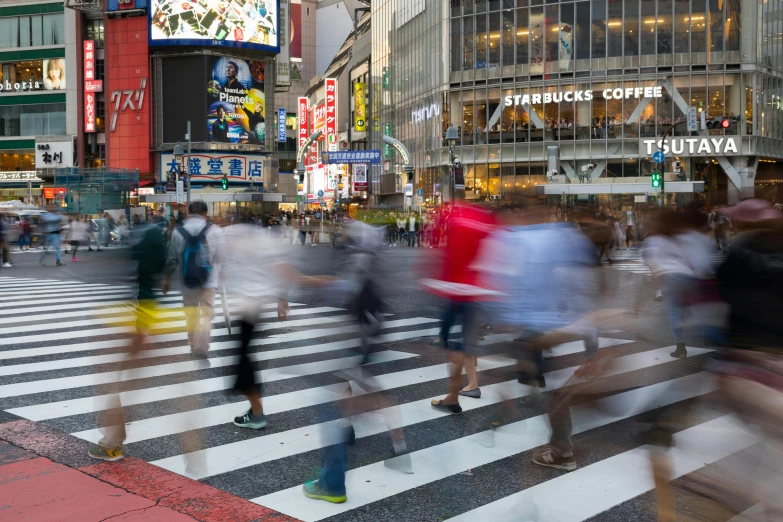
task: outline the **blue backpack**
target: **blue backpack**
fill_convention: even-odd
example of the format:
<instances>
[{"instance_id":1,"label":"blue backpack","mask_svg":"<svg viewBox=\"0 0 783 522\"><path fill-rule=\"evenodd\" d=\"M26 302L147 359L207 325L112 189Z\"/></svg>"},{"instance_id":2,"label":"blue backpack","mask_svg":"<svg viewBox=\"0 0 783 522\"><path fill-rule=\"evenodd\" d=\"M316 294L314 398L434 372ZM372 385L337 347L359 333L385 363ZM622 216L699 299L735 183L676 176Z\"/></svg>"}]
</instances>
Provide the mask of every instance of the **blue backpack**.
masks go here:
<instances>
[{"instance_id":1,"label":"blue backpack","mask_svg":"<svg viewBox=\"0 0 783 522\"><path fill-rule=\"evenodd\" d=\"M206 234L211 224L208 222L198 235L194 236L187 232L183 226L178 228L185 241L185 245L183 250L182 269L182 273L184 285L189 288L198 288L203 287L212 272L212 268L210 264L206 247Z\"/></svg>"}]
</instances>

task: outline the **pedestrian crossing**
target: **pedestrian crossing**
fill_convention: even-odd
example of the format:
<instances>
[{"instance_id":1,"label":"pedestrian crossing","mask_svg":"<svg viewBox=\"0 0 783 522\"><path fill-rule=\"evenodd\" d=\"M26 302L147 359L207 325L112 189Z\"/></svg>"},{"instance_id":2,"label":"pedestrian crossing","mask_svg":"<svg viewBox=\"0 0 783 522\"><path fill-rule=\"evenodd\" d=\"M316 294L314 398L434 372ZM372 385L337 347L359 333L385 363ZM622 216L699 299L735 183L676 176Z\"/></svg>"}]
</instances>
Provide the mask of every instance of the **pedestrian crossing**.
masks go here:
<instances>
[{"instance_id":1,"label":"pedestrian crossing","mask_svg":"<svg viewBox=\"0 0 783 522\"><path fill-rule=\"evenodd\" d=\"M711 350L690 347L685 362L669 358L672 347L642 347L618 329L599 339L599 349L618 352L603 374L617 379L619 388L571 409L579 469L569 474L535 467L525 455L548 442L551 430L537 390L518 383L513 373L516 362L503 356L501 346L513 336L488 333L478 365L481 399L462 398L463 415L453 417L430 408L429 401L445 396L448 368L441 350L428 343L438 332L438 319L426 315L388 313L378 337L379 347L363 370L374 375L373 390L364 390L357 375L359 330L345 309L292 302L289 321L278 321L274 303L266 308L251 344L257 376L264 382L264 408L270 427L259 432L235 427L232 418L248 409L243 397L226 393L233 385L238 343L230 337L222 315L214 320L208 361L192 359L184 330L154 334L129 369L121 370L133 325L127 286L2 276L0 282L0 410L56 428L88 442L100 441L102 416L114 405L114 385L122 382L127 428L124 452L175 473L204 482L303 521L366 518L376 520L507 520L576 521L595 517L654 489L647 448L632 440L593 450L586 440L597 434L626 433L629 422L651 412L680 407L715 393L716 383L698 364ZM348 379L355 393L384 392L394 403L380 401L372 411L351 418L357 441L349 452L346 480L348 501L338 505L304 498L300 485L318 471L321 451L333 444L339 420L331 412L346 396ZM735 418L725 413L691 419L675 436L677 445L672 452L675 478L698 471L757 443ZM544 395L573 384L585 345L577 341L556 346L548 362ZM414 474L395 471L388 430L403 429ZM173 291L161 299L167 329L184 329L181 295ZM203 446L184 455L178 437L196 433ZM227 304L233 327L237 326L239 306L230 296Z\"/></svg>"}]
</instances>

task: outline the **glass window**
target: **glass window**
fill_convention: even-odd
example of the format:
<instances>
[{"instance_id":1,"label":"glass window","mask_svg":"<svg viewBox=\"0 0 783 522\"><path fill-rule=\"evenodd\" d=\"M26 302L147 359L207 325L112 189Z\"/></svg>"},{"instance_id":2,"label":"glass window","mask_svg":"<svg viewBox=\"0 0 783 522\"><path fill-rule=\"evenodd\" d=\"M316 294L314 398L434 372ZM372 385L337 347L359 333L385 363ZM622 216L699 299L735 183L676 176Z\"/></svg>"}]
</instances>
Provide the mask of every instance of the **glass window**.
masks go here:
<instances>
[{"instance_id":1,"label":"glass window","mask_svg":"<svg viewBox=\"0 0 783 522\"><path fill-rule=\"evenodd\" d=\"M35 170L35 149L7 149L2 152L0 163L0 171L26 171Z\"/></svg>"},{"instance_id":2,"label":"glass window","mask_svg":"<svg viewBox=\"0 0 783 522\"><path fill-rule=\"evenodd\" d=\"M710 52L718 52L723 51L723 40L724 28L723 13L722 13L724 1L722 0L707 0L709 8L709 30L707 33L709 40L709 48Z\"/></svg>"},{"instance_id":3,"label":"glass window","mask_svg":"<svg viewBox=\"0 0 783 522\"><path fill-rule=\"evenodd\" d=\"M461 0L451 0L450 3L451 9L450 14L451 12L451 17L459 17L461 13Z\"/></svg>"},{"instance_id":4,"label":"glass window","mask_svg":"<svg viewBox=\"0 0 783 522\"><path fill-rule=\"evenodd\" d=\"M593 128L592 137L595 139L606 139L607 129L607 123L606 114L607 106L606 107L607 100L603 97L603 92L606 87L604 84L593 85L592 114L592 122Z\"/></svg>"},{"instance_id":5,"label":"glass window","mask_svg":"<svg viewBox=\"0 0 783 522\"><path fill-rule=\"evenodd\" d=\"M623 117L623 100L612 96L612 98L607 100L607 138L611 139L620 138L622 129ZM612 82L607 84L607 88L614 90L623 88L623 82Z\"/></svg>"},{"instance_id":6,"label":"glass window","mask_svg":"<svg viewBox=\"0 0 783 522\"><path fill-rule=\"evenodd\" d=\"M531 50L530 63L530 73L536 75L543 74L544 70L545 50L545 40L544 27L545 23L544 16L544 11L542 7L531 8L530 19Z\"/></svg>"},{"instance_id":7,"label":"glass window","mask_svg":"<svg viewBox=\"0 0 783 522\"><path fill-rule=\"evenodd\" d=\"M608 38L608 57L618 57L622 55L622 41L623 37L622 24L622 17L623 7L622 0L609 0L608 5L608 20L607 24L609 33Z\"/></svg>"},{"instance_id":8,"label":"glass window","mask_svg":"<svg viewBox=\"0 0 783 522\"><path fill-rule=\"evenodd\" d=\"M89 20L85 21L85 37L94 41L97 48L104 48L104 28L102 19L96 19L94 20Z\"/></svg>"},{"instance_id":9,"label":"glass window","mask_svg":"<svg viewBox=\"0 0 783 522\"><path fill-rule=\"evenodd\" d=\"M490 0L489 3L489 10L492 11L496 11L500 9L500 0Z\"/></svg>"},{"instance_id":10,"label":"glass window","mask_svg":"<svg viewBox=\"0 0 783 522\"><path fill-rule=\"evenodd\" d=\"M546 131L544 134L546 140L557 140L559 136L558 130L559 128L559 103L555 102L553 97L559 91L559 87L555 86L551 86L545 88L544 103L544 120Z\"/></svg>"},{"instance_id":11,"label":"glass window","mask_svg":"<svg viewBox=\"0 0 783 522\"><path fill-rule=\"evenodd\" d=\"M707 26L706 21L705 0L693 0L692 4L691 25L691 52L706 52L706 28Z\"/></svg>"},{"instance_id":12,"label":"glass window","mask_svg":"<svg viewBox=\"0 0 783 522\"><path fill-rule=\"evenodd\" d=\"M501 119L502 111L503 107L501 102L499 89L490 89L489 94L487 117L487 129L488 143L493 144L500 143Z\"/></svg>"},{"instance_id":13,"label":"glass window","mask_svg":"<svg viewBox=\"0 0 783 522\"><path fill-rule=\"evenodd\" d=\"M606 57L606 38L607 34L606 19L606 0L593 0L592 5L592 58L602 58Z\"/></svg>"},{"instance_id":14,"label":"glass window","mask_svg":"<svg viewBox=\"0 0 783 522\"><path fill-rule=\"evenodd\" d=\"M673 49L672 44L672 0L658 0L658 14L655 26L657 27L657 44L658 54L671 54ZM643 0L643 5L647 0Z\"/></svg>"},{"instance_id":15,"label":"glass window","mask_svg":"<svg viewBox=\"0 0 783 522\"><path fill-rule=\"evenodd\" d=\"M722 73L710 74L707 90L707 96L708 116L712 118L726 115L725 106L725 95L723 82L724 78ZM723 134L723 129L718 129L710 132L710 134Z\"/></svg>"},{"instance_id":16,"label":"glass window","mask_svg":"<svg viewBox=\"0 0 783 522\"><path fill-rule=\"evenodd\" d=\"M43 33L42 16L38 15L38 16L30 16L31 28L31 42L26 45L36 46L42 46L44 41L43 37ZM23 45L26 42L22 42Z\"/></svg>"},{"instance_id":17,"label":"glass window","mask_svg":"<svg viewBox=\"0 0 783 522\"><path fill-rule=\"evenodd\" d=\"M515 61L514 48L514 10L505 10L502 14L503 19L502 20L503 25L502 30L502 65L505 66L514 65Z\"/></svg>"},{"instance_id":18,"label":"glass window","mask_svg":"<svg viewBox=\"0 0 783 522\"><path fill-rule=\"evenodd\" d=\"M639 51L639 0L625 0L624 29L625 36L624 41L624 52L625 56L629 56L638 55Z\"/></svg>"},{"instance_id":19,"label":"glass window","mask_svg":"<svg viewBox=\"0 0 783 522\"><path fill-rule=\"evenodd\" d=\"M673 86L675 91L686 101L689 106L694 106L690 100L690 77L686 76L679 76L673 78ZM679 120L684 119L685 115L677 103L672 104L672 123ZM673 128L671 135L684 135L688 134L687 129L684 125L680 125Z\"/></svg>"},{"instance_id":20,"label":"glass window","mask_svg":"<svg viewBox=\"0 0 783 522\"><path fill-rule=\"evenodd\" d=\"M63 14L48 14L42 15L43 39L43 45L59 45L64 43ZM102 20L98 20L100 21L102 26Z\"/></svg>"},{"instance_id":21,"label":"glass window","mask_svg":"<svg viewBox=\"0 0 783 522\"><path fill-rule=\"evenodd\" d=\"M489 56L488 63L491 68L500 66L500 45L501 41L500 26L500 12L489 13Z\"/></svg>"},{"instance_id":22,"label":"glass window","mask_svg":"<svg viewBox=\"0 0 783 522\"><path fill-rule=\"evenodd\" d=\"M463 120L461 129L462 131L462 141L463 145L472 145L474 142L474 109L473 105L474 91L462 91L462 102Z\"/></svg>"},{"instance_id":23,"label":"glass window","mask_svg":"<svg viewBox=\"0 0 783 522\"><path fill-rule=\"evenodd\" d=\"M515 167L513 163L503 163L501 166L501 178L502 194L512 194L516 192L514 182Z\"/></svg>"},{"instance_id":24,"label":"glass window","mask_svg":"<svg viewBox=\"0 0 783 522\"><path fill-rule=\"evenodd\" d=\"M6 106L0 107L0 136L28 136L65 134L66 109L64 102L55 104L47 104L23 106Z\"/></svg>"},{"instance_id":25,"label":"glass window","mask_svg":"<svg viewBox=\"0 0 783 522\"><path fill-rule=\"evenodd\" d=\"M472 70L474 65L474 55L473 46L474 42L473 29L473 23L474 19L471 15L463 18L463 49L464 55L463 70Z\"/></svg>"},{"instance_id":26,"label":"glass window","mask_svg":"<svg viewBox=\"0 0 783 522\"><path fill-rule=\"evenodd\" d=\"M741 77L737 74L726 74L725 79L726 103L726 114L731 121L731 125L725 134L739 135L741 128L741 119L743 111L744 99L744 95L741 83Z\"/></svg>"},{"instance_id":27,"label":"glass window","mask_svg":"<svg viewBox=\"0 0 783 522\"><path fill-rule=\"evenodd\" d=\"M502 117L501 121L502 143L514 143L514 131L515 127L514 114L514 105L506 106L502 103ZM509 89L502 92L503 97L514 95L514 91Z\"/></svg>"},{"instance_id":28,"label":"glass window","mask_svg":"<svg viewBox=\"0 0 783 522\"><path fill-rule=\"evenodd\" d=\"M710 115L707 104L707 95L706 76L693 76L691 79L691 91L690 106L698 108L696 109L700 119L702 111L707 111L705 115L708 119Z\"/></svg>"},{"instance_id":29,"label":"glass window","mask_svg":"<svg viewBox=\"0 0 783 522\"><path fill-rule=\"evenodd\" d=\"M488 183L487 178L487 164L479 164L474 167L475 176L474 185L474 193L477 200L486 200L487 188Z\"/></svg>"},{"instance_id":30,"label":"glass window","mask_svg":"<svg viewBox=\"0 0 783 522\"><path fill-rule=\"evenodd\" d=\"M690 5L689 0L674 0L674 53L686 53L690 52L689 42L690 30Z\"/></svg>"},{"instance_id":31,"label":"glass window","mask_svg":"<svg viewBox=\"0 0 783 522\"><path fill-rule=\"evenodd\" d=\"M463 0L462 2L463 10L463 14L467 15L473 13L474 5L474 0Z\"/></svg>"},{"instance_id":32,"label":"glass window","mask_svg":"<svg viewBox=\"0 0 783 522\"><path fill-rule=\"evenodd\" d=\"M590 59L590 2L578 2L576 5L576 18L575 39L574 46L576 59Z\"/></svg>"},{"instance_id":33,"label":"glass window","mask_svg":"<svg viewBox=\"0 0 783 522\"><path fill-rule=\"evenodd\" d=\"M460 71L462 68L461 64L463 52L464 52L461 43L461 30L462 20L458 18L456 19L452 19L451 24L451 71Z\"/></svg>"},{"instance_id":34,"label":"glass window","mask_svg":"<svg viewBox=\"0 0 783 522\"><path fill-rule=\"evenodd\" d=\"M554 72L558 70L559 44L559 37L558 33L559 29L558 5L548 5L546 8L546 22L545 26L546 38L546 72Z\"/></svg>"},{"instance_id":35,"label":"glass window","mask_svg":"<svg viewBox=\"0 0 783 522\"><path fill-rule=\"evenodd\" d=\"M631 119L639 105L640 101L635 95L637 91L635 90L631 92L631 96L623 100L623 115L622 119L623 125L623 137L628 138L636 138L639 134L639 129L638 125L639 119ZM637 82L632 81L630 82L625 82L624 89L635 89L638 87Z\"/></svg>"},{"instance_id":36,"label":"glass window","mask_svg":"<svg viewBox=\"0 0 783 522\"><path fill-rule=\"evenodd\" d=\"M488 173L488 191L489 195L499 195L502 193L501 186L501 181L500 177L501 173L501 167L500 163L493 163L489 164Z\"/></svg>"},{"instance_id":37,"label":"glass window","mask_svg":"<svg viewBox=\"0 0 783 522\"><path fill-rule=\"evenodd\" d=\"M726 51L740 51L740 26L741 22L740 9L740 2L736 1L726 3Z\"/></svg>"},{"instance_id":38,"label":"glass window","mask_svg":"<svg viewBox=\"0 0 783 522\"><path fill-rule=\"evenodd\" d=\"M475 91L474 108L475 119L474 138L474 144L487 144L487 116L486 91L482 90Z\"/></svg>"},{"instance_id":39,"label":"glass window","mask_svg":"<svg viewBox=\"0 0 783 522\"><path fill-rule=\"evenodd\" d=\"M19 26L19 41L21 47L26 47L31 45L31 24L29 16L23 16L18 18Z\"/></svg>"},{"instance_id":40,"label":"glass window","mask_svg":"<svg viewBox=\"0 0 783 522\"><path fill-rule=\"evenodd\" d=\"M566 101L562 93L574 90L574 86L569 85L567 86L561 86L557 96L559 104L559 113L560 118L558 126L558 134L560 140L573 140L575 133L574 108L574 100Z\"/></svg>"},{"instance_id":41,"label":"glass window","mask_svg":"<svg viewBox=\"0 0 783 522\"><path fill-rule=\"evenodd\" d=\"M528 18L529 12L527 8L517 9L517 17L516 48L517 64L528 64L529 58L529 47L528 43L529 39L529 29Z\"/></svg>"},{"instance_id":42,"label":"glass window","mask_svg":"<svg viewBox=\"0 0 783 522\"><path fill-rule=\"evenodd\" d=\"M657 116L656 121L657 125L656 136L662 136L668 127L673 123L672 116L672 105L673 99L665 89L662 92L662 96L656 99L656 110Z\"/></svg>"},{"instance_id":43,"label":"glass window","mask_svg":"<svg viewBox=\"0 0 783 522\"><path fill-rule=\"evenodd\" d=\"M574 56L574 4L569 3L560 5L560 21L559 32L555 33L558 39L559 67L559 71L574 71L574 66L573 62Z\"/></svg>"},{"instance_id":44,"label":"glass window","mask_svg":"<svg viewBox=\"0 0 783 522\"><path fill-rule=\"evenodd\" d=\"M475 0L475 12L478 13L485 13L487 10L487 0Z\"/></svg>"},{"instance_id":45,"label":"glass window","mask_svg":"<svg viewBox=\"0 0 783 522\"><path fill-rule=\"evenodd\" d=\"M529 141L530 119L527 110L530 106L517 105L515 108L515 124L516 142L525 142ZM527 89L523 89L518 93L521 95L527 94Z\"/></svg>"},{"instance_id":46,"label":"glass window","mask_svg":"<svg viewBox=\"0 0 783 522\"><path fill-rule=\"evenodd\" d=\"M486 69L487 63L487 20L486 15L480 15L482 14L476 16L475 20L476 20L476 48L475 52L476 54L475 69Z\"/></svg>"},{"instance_id":47,"label":"glass window","mask_svg":"<svg viewBox=\"0 0 783 522\"><path fill-rule=\"evenodd\" d=\"M655 14L656 8L656 4L655 0L641 0L641 25L639 29L639 40L640 54L645 55L654 55L656 50L656 19Z\"/></svg>"},{"instance_id":48,"label":"glass window","mask_svg":"<svg viewBox=\"0 0 783 522\"><path fill-rule=\"evenodd\" d=\"M12 17L8 17L6 18L0 18L0 48L13 47L19 47L19 19Z\"/></svg>"}]
</instances>

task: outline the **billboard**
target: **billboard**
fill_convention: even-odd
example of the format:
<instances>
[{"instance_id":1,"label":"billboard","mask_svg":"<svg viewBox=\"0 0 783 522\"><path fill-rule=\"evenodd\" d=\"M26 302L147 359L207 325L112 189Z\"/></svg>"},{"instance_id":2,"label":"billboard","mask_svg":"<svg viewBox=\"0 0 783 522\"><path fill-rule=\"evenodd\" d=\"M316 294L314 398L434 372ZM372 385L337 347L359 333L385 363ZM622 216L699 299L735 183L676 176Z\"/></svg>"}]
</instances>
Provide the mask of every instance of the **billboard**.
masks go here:
<instances>
[{"instance_id":1,"label":"billboard","mask_svg":"<svg viewBox=\"0 0 783 522\"><path fill-rule=\"evenodd\" d=\"M263 161L266 156L255 154L209 153L192 153L190 162L191 182L218 182L225 176L231 181L263 181ZM160 164L161 182L166 181L169 173L175 173L180 166L172 153L160 153Z\"/></svg>"},{"instance_id":2,"label":"billboard","mask_svg":"<svg viewBox=\"0 0 783 522\"><path fill-rule=\"evenodd\" d=\"M328 150L337 150L337 127L336 123L337 119L337 80L332 78L325 78L325 96L326 118L326 133Z\"/></svg>"},{"instance_id":3,"label":"billboard","mask_svg":"<svg viewBox=\"0 0 783 522\"><path fill-rule=\"evenodd\" d=\"M356 132L366 132L366 83L356 82L354 85L354 105L355 109L354 126Z\"/></svg>"},{"instance_id":4,"label":"billboard","mask_svg":"<svg viewBox=\"0 0 783 522\"><path fill-rule=\"evenodd\" d=\"M150 0L149 15L149 42L150 46L173 45L233 47L254 49L276 53L280 51L279 32L279 6L277 0Z\"/></svg>"},{"instance_id":5,"label":"billboard","mask_svg":"<svg viewBox=\"0 0 783 522\"><path fill-rule=\"evenodd\" d=\"M227 57L213 57L210 78L207 87L209 102L206 121L208 141L222 143L265 144L265 112L266 106L264 90L264 63Z\"/></svg>"}]
</instances>

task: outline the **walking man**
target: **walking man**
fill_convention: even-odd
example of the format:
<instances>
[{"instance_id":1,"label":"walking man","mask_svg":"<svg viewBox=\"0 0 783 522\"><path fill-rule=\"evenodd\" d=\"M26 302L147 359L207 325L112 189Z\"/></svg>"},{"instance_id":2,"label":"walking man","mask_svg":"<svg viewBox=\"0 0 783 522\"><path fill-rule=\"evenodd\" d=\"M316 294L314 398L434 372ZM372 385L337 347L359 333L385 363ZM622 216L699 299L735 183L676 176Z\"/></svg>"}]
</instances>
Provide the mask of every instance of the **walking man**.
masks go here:
<instances>
[{"instance_id":1,"label":"walking man","mask_svg":"<svg viewBox=\"0 0 783 522\"><path fill-rule=\"evenodd\" d=\"M206 358L209 348L211 325L214 314L214 299L218 285L219 267L222 262L222 237L219 227L213 225L207 221L208 207L202 200L190 203L188 217L172 233L165 273L162 283L162 290L165 295L169 291L171 275L178 271L182 290L182 298L185 309L189 344L194 355L200 358Z\"/></svg>"},{"instance_id":2,"label":"walking man","mask_svg":"<svg viewBox=\"0 0 783 522\"><path fill-rule=\"evenodd\" d=\"M49 248L53 248L55 253L56 261L56 266L62 266L61 257L60 235L61 229L61 218L59 214L53 213L43 213L40 218L40 223L41 231L44 237L44 247L39 260L40 264L43 265L45 259L49 252Z\"/></svg>"}]
</instances>

